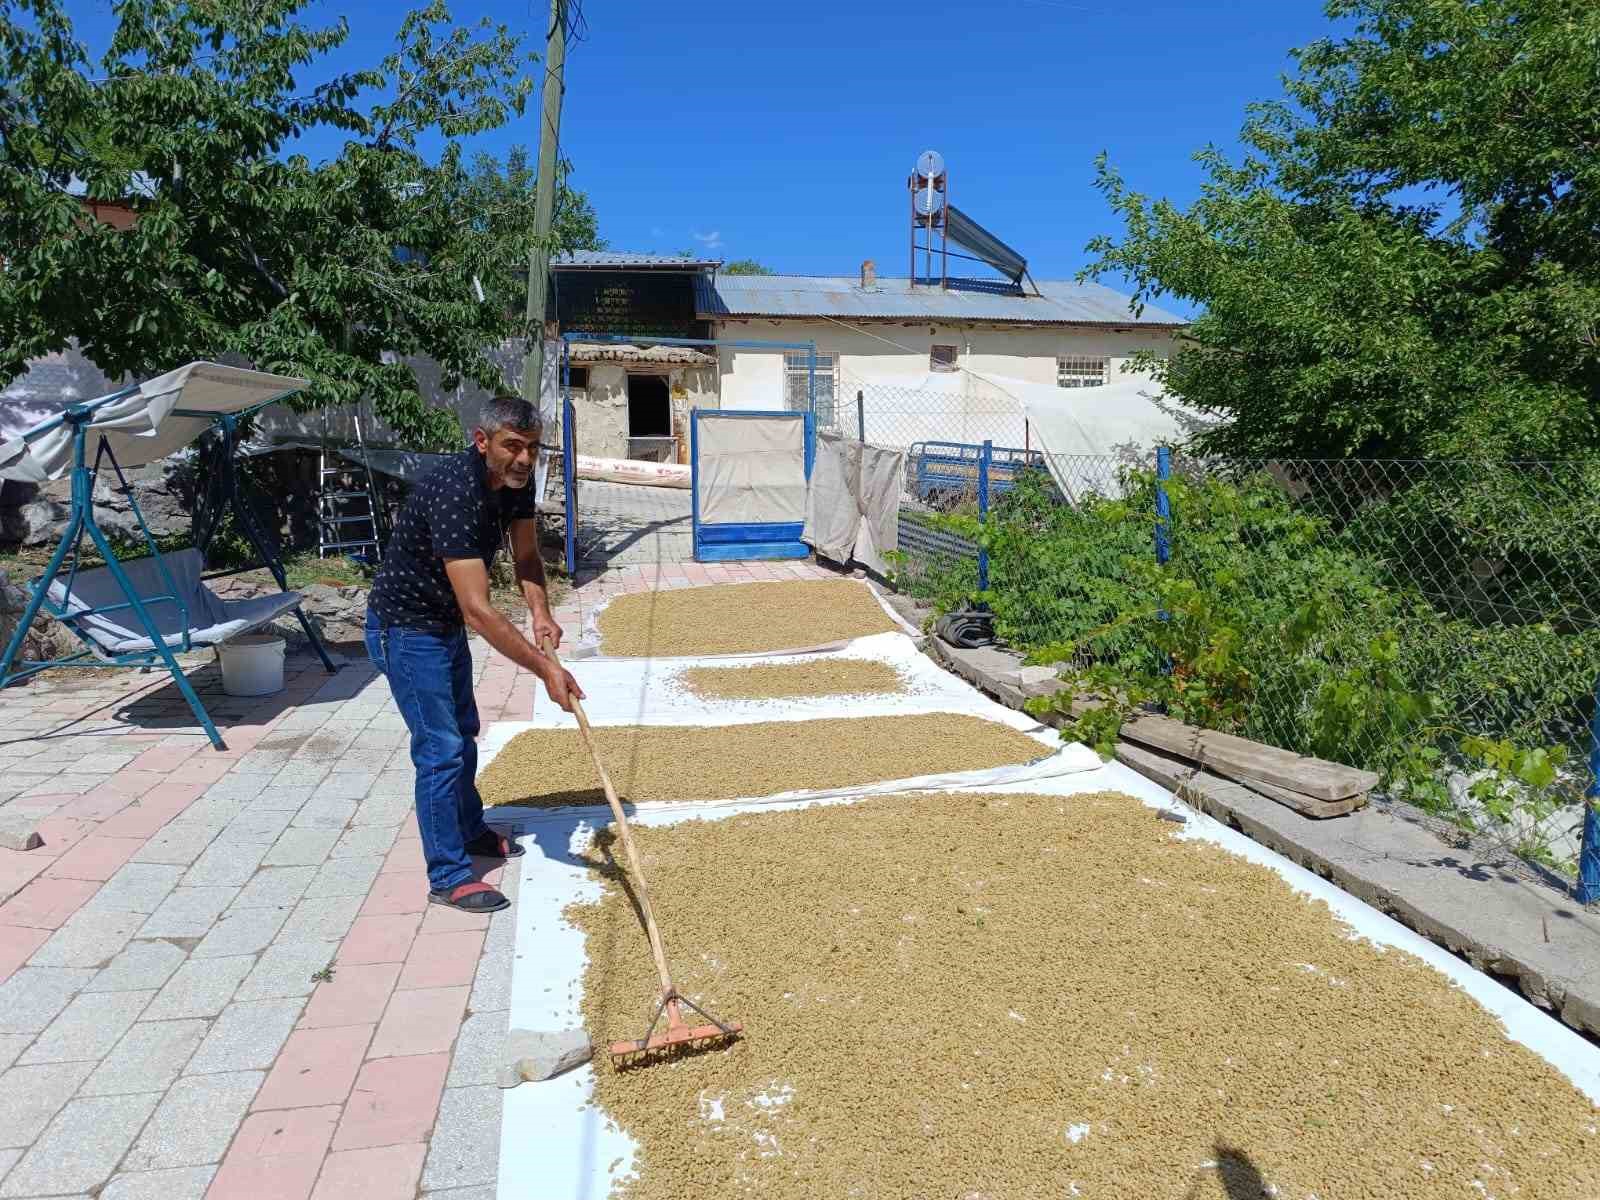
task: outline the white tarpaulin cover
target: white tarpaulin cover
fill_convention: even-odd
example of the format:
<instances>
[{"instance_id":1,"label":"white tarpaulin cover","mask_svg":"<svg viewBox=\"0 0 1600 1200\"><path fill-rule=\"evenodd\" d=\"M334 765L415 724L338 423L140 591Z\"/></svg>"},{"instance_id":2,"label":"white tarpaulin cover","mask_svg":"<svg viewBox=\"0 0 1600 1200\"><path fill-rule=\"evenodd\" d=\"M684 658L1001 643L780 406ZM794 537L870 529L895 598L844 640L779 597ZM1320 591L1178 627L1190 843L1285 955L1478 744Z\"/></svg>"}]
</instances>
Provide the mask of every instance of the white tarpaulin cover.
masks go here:
<instances>
[{"instance_id":1,"label":"white tarpaulin cover","mask_svg":"<svg viewBox=\"0 0 1600 1200\"><path fill-rule=\"evenodd\" d=\"M98 407L87 427L103 437L123 467L144 466L181 450L214 425L214 416L239 412L305 388L308 381L207 362L194 362L147 382L128 395ZM0 444L0 478L39 484L59 477L71 467L73 458L73 430L69 424L50 425L56 418L48 418ZM177 415L175 410L205 414L195 416ZM91 439L91 460L96 447Z\"/></svg>"},{"instance_id":2,"label":"white tarpaulin cover","mask_svg":"<svg viewBox=\"0 0 1600 1200\"><path fill-rule=\"evenodd\" d=\"M700 521L707 524L802 523L806 518L805 425L800 416L736 416L707 412L698 416L698 481Z\"/></svg>"},{"instance_id":3,"label":"white tarpaulin cover","mask_svg":"<svg viewBox=\"0 0 1600 1200\"><path fill-rule=\"evenodd\" d=\"M1125 379L1098 387L1064 388L1006 377L988 377L997 386L1003 387L1018 397L1028 418L1030 447L1045 452L1057 483L1069 497L1084 487L1085 475L1054 456L1088 455L1112 459L1130 466L1148 466L1157 447L1181 445L1196 433L1214 423L1178 403L1149 379ZM1116 487L1114 475L1107 472L1101 491Z\"/></svg>"},{"instance_id":4,"label":"white tarpaulin cover","mask_svg":"<svg viewBox=\"0 0 1600 1200\"><path fill-rule=\"evenodd\" d=\"M842 563L854 560L882 574L888 569L883 554L897 549L899 503L906 457L899 451L874 447L829 432L817 435L814 463L807 500L806 519L801 539L827 558Z\"/></svg>"}]
</instances>

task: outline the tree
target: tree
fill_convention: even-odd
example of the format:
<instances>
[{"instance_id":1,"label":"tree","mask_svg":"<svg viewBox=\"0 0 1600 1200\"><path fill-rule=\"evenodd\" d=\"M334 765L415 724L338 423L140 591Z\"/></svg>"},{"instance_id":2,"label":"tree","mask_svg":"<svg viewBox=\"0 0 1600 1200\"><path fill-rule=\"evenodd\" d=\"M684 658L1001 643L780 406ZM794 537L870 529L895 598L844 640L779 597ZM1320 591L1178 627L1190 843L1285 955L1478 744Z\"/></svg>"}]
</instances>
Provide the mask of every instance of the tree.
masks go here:
<instances>
[{"instance_id":1,"label":"tree","mask_svg":"<svg viewBox=\"0 0 1600 1200\"><path fill-rule=\"evenodd\" d=\"M526 251L533 201L525 164L508 171L499 204L478 203L490 191L485 169L464 166L460 141L520 115L532 86L519 36L494 25L454 26L443 0L405 17L393 51L371 67L308 83L303 79L347 39L345 21L315 29L299 19L308 0L123 0L110 46L95 68L59 0L0 0L0 306L0 383L18 374L30 359L74 342L110 375L150 373L196 357L241 356L260 368L310 378L302 406L372 397L383 415L420 444L458 442L451 417L424 404L404 356L426 354L441 363L449 387L462 377L497 388L500 373L487 352L522 327L509 265ZM137 198L139 221L123 233L87 220L68 183L75 178L97 199ZM292 149L297 137L328 130L345 139L337 157L317 164Z\"/></svg>"},{"instance_id":2,"label":"tree","mask_svg":"<svg viewBox=\"0 0 1600 1200\"><path fill-rule=\"evenodd\" d=\"M1242 134L1246 152L1236 163L1210 147L1196 156L1208 173L1200 198L1187 209L1133 192L1102 157L1099 184L1125 226L1121 237L1095 239L1090 276L1123 274L1134 282L1138 304L1169 293L1205 306L1171 360L1145 366L1183 400L1226 420L1198 438L1205 450L1253 456L1566 456L1600 447L1600 77L1600 7L1568 0L1331 0L1329 18L1354 21L1355 33L1302 48L1284 100L1251 108Z\"/></svg>"},{"instance_id":3,"label":"tree","mask_svg":"<svg viewBox=\"0 0 1600 1200\"><path fill-rule=\"evenodd\" d=\"M740 259L725 264L720 268L723 274L730 275L742 275L771 276L777 273L754 259Z\"/></svg>"}]
</instances>

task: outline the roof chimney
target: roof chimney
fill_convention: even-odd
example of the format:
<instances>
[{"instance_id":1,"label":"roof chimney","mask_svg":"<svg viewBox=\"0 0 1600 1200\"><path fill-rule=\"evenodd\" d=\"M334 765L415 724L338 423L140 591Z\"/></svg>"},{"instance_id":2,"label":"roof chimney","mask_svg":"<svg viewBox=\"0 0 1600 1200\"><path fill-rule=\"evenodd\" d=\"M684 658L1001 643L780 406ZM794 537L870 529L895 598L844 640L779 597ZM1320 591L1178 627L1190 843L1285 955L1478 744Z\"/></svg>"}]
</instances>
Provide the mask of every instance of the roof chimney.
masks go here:
<instances>
[{"instance_id":1,"label":"roof chimney","mask_svg":"<svg viewBox=\"0 0 1600 1200\"><path fill-rule=\"evenodd\" d=\"M861 267L861 288L866 289L876 288L877 278L875 264L873 260L865 260Z\"/></svg>"}]
</instances>

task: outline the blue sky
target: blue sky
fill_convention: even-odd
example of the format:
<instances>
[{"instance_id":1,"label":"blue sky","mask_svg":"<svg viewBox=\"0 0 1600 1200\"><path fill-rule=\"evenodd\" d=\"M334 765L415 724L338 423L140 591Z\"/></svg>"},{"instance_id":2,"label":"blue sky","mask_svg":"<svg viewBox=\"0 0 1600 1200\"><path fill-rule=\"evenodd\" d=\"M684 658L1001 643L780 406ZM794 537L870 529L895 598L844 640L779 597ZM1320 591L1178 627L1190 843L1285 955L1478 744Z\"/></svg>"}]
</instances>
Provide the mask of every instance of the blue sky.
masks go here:
<instances>
[{"instance_id":1,"label":"blue sky","mask_svg":"<svg viewBox=\"0 0 1600 1200\"><path fill-rule=\"evenodd\" d=\"M1093 182L1093 157L1104 148L1136 189L1188 202L1201 180L1190 155L1209 141L1232 147L1247 102L1278 96L1290 49L1331 32L1318 0L1153 0L1124 4L1070 3L1065 0L988 0L980 3L818 0L808 5L710 0L694 5L628 0L583 0L588 36L569 53L562 150L597 209L602 233L616 248L672 252L690 246L726 258L753 257L785 273L850 274L871 257L884 275L907 272L904 180L919 150L937 148L949 164L952 201L1028 256L1035 278L1069 278L1086 262L1085 242L1117 227ZM338 65L370 64L388 48L405 6L356 0L309 10L320 21L344 12L353 30ZM521 28L542 44L547 1L485 0L453 6L459 20L489 17ZM496 152L514 142L537 143L534 112L482 142ZM72 5L90 42L102 46L109 5Z\"/></svg>"}]
</instances>

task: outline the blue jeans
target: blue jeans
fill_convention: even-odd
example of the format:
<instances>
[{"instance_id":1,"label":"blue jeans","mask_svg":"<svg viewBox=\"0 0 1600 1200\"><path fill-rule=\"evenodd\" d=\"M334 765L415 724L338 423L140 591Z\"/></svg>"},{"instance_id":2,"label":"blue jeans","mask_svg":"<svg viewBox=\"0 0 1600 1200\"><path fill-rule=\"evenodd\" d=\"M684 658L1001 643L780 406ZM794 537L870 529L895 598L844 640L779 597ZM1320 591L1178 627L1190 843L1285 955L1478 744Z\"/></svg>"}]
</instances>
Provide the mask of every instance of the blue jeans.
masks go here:
<instances>
[{"instance_id":1,"label":"blue jeans","mask_svg":"<svg viewBox=\"0 0 1600 1200\"><path fill-rule=\"evenodd\" d=\"M473 690L472 663L464 629L445 636L397 626L382 627L369 609L365 631L366 648L374 665L388 677L394 698L411 736L410 751L415 770L415 807L431 890L442 892L474 879L473 865L465 844L486 832L482 801L475 784L480 721Z\"/></svg>"}]
</instances>

